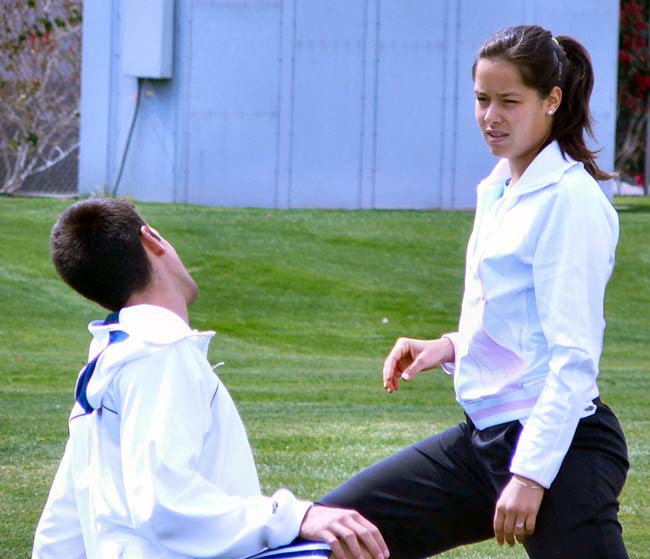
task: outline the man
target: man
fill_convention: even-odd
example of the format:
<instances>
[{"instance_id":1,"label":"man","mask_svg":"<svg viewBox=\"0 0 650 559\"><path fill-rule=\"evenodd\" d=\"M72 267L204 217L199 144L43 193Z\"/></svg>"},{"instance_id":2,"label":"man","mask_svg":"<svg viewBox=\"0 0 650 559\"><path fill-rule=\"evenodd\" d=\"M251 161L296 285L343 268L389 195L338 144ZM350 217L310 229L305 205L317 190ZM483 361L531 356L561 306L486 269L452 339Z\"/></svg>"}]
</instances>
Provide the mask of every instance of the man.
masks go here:
<instances>
[{"instance_id":1,"label":"man","mask_svg":"<svg viewBox=\"0 0 650 559\"><path fill-rule=\"evenodd\" d=\"M297 537L328 542L336 559L385 559L389 552L377 529L355 511L311 505L282 488L270 497L262 496L247 436L232 399L206 359L211 332L198 332L188 327L188 310L199 290L172 246L144 221L129 202L110 199L88 199L69 206L54 226L50 238L53 262L60 276L79 293L113 312L105 321L91 323L90 363L78 378L75 404L70 415L68 443L35 535L33 559L122 559L238 558L289 543Z\"/></svg>"}]
</instances>

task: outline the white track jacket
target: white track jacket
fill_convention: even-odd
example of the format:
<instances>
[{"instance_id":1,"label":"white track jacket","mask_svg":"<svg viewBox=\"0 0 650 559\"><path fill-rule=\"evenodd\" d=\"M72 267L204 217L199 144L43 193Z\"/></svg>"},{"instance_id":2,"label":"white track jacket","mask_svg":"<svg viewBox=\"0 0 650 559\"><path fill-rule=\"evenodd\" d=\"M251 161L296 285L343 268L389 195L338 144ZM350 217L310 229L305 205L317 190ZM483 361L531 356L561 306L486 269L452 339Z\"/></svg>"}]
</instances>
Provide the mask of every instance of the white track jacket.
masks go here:
<instances>
[{"instance_id":1,"label":"white track jacket","mask_svg":"<svg viewBox=\"0 0 650 559\"><path fill-rule=\"evenodd\" d=\"M478 186L478 200L474 228L468 244L464 295L458 332L448 335L455 347L455 363L444 367L454 378L457 399L479 429L519 419L525 424L510 469L549 488L570 446L579 420L595 412L592 400L598 396L597 380L604 330L604 294L613 269L618 233L618 216L596 182L578 161L563 157L557 142L553 142L538 154L515 186L503 189L511 173L507 160L501 160L489 176Z\"/></svg>"},{"instance_id":2,"label":"white track jacket","mask_svg":"<svg viewBox=\"0 0 650 559\"><path fill-rule=\"evenodd\" d=\"M136 559L237 558L291 542L298 535L300 524L311 503L297 500L288 490L280 490L270 497L261 496L255 464L244 427L231 397L206 360L209 341L215 333L192 331L180 317L160 307L140 305L121 310L118 324L91 323L89 329L94 337L90 352L91 358L107 344L109 330L124 330L130 337L107 348L99 359L86 395L94 411L86 415L77 403L70 414L68 442L36 532L32 559Z\"/></svg>"}]
</instances>

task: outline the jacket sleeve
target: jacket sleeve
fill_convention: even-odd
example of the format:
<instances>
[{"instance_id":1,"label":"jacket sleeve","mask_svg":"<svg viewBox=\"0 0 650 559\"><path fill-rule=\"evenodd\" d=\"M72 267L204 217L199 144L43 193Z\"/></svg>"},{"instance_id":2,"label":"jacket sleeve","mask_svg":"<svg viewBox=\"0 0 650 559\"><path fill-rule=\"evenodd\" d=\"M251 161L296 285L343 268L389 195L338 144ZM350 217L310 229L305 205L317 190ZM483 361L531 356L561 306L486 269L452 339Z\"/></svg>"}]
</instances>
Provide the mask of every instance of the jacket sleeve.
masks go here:
<instances>
[{"instance_id":1,"label":"jacket sleeve","mask_svg":"<svg viewBox=\"0 0 650 559\"><path fill-rule=\"evenodd\" d=\"M47 500L36 530L32 555L32 559L87 559L75 500L70 459L71 455L67 444Z\"/></svg>"},{"instance_id":2,"label":"jacket sleeve","mask_svg":"<svg viewBox=\"0 0 650 559\"><path fill-rule=\"evenodd\" d=\"M442 335L441 338L447 338L453 346L454 350L454 355L456 356L461 354L460 345L461 341L460 336L458 332L450 332ZM440 368L446 373L452 376L455 374L456 366L456 362L442 363Z\"/></svg>"},{"instance_id":3,"label":"jacket sleeve","mask_svg":"<svg viewBox=\"0 0 650 559\"><path fill-rule=\"evenodd\" d=\"M122 466L128 505L134 528L141 534L166 549L186 556L230 559L254 554L265 548L287 544L297 537L302 520L311 503L297 500L289 490L280 490L270 497L259 495L256 473L254 487L247 495L233 494L232 489L219 486L200 470L200 457L213 420L211 406L220 405L215 390L225 390L212 375L205 375L205 358L193 349L191 341L184 340L125 367L120 376L121 411L122 415L121 438ZM216 468L243 476L253 465L248 444L243 427L233 405L227 430L229 435L241 432L241 440L234 440L228 455L215 456ZM229 397L222 404L232 403Z\"/></svg>"},{"instance_id":4,"label":"jacket sleeve","mask_svg":"<svg viewBox=\"0 0 650 559\"><path fill-rule=\"evenodd\" d=\"M586 182L579 183L574 181L561 189L549 211L547 222L538 240L532 263L537 310L547 344L549 359L549 372L542 392L522 432L511 466L511 472L530 478L548 489L552 483L571 444L580 418L589 415L595 409L591 401L598 393L596 384L605 325L604 316L605 289L613 268L615 249L618 238L618 221L616 215L594 181Z\"/></svg>"}]
</instances>

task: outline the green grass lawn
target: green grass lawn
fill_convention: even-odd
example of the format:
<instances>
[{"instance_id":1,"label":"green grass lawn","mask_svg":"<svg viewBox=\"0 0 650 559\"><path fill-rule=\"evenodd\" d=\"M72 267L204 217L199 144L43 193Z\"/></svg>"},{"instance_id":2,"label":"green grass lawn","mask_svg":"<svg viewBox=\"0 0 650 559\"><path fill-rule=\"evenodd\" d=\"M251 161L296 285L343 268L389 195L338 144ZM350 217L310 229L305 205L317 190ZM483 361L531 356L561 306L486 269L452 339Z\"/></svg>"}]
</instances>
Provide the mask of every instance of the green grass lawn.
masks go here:
<instances>
[{"instance_id":1,"label":"green grass lawn","mask_svg":"<svg viewBox=\"0 0 650 559\"><path fill-rule=\"evenodd\" d=\"M174 244L201 287L201 294L190 315L194 328L217 330L209 358L226 363L218 371L236 400L248 430L265 492L285 485L304 498L316 498L366 465L462 419L449 379L439 371L425 374L396 394L388 395L381 388L381 365L396 336L431 337L456 328L462 289L464 252L472 221L471 212L377 211L286 211L147 204L138 204L141 213ZM48 235L53 222L69 201L4 197L0 204L0 559L28 558L33 532L67 436L67 418L76 376L84 361L89 340L86 323L106 313L77 296L58 280L48 257ZM616 410L628 435L632 467L622 501L621 516L631 557L647 558L649 546L650 428L647 405L650 392L648 369L650 317L650 201L637 198L619 198L621 234L616 271L607 294L607 329L600 384L603 398ZM444 558L524 558L523 549L500 549L493 541L445 553Z\"/></svg>"}]
</instances>

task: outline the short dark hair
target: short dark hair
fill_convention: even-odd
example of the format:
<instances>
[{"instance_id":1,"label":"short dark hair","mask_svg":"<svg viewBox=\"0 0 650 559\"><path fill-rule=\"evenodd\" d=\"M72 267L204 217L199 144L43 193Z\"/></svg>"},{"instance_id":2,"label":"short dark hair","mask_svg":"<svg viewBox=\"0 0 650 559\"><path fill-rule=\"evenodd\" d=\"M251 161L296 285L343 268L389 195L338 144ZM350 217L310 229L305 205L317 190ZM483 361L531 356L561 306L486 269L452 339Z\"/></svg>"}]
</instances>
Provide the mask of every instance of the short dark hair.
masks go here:
<instances>
[{"instance_id":1,"label":"short dark hair","mask_svg":"<svg viewBox=\"0 0 650 559\"><path fill-rule=\"evenodd\" d=\"M589 54L585 47L575 38L565 35L554 37L550 31L535 25L514 26L497 32L485 42L479 51L472 69L472 77L475 78L476 66L480 59L497 59L506 61L516 66L525 85L537 91L542 98L547 97L555 86L561 87L563 94L562 101L554 117L551 133L547 143L557 140L563 153L584 164L587 171L597 180L606 180L615 176L600 169L596 162L596 154L587 147L584 136L584 131L594 138L592 120L589 104L594 82L594 72Z\"/></svg>"},{"instance_id":2,"label":"short dark hair","mask_svg":"<svg viewBox=\"0 0 650 559\"><path fill-rule=\"evenodd\" d=\"M50 237L51 256L57 272L65 282L82 295L112 311L121 309L133 293L143 289L149 284L151 277L151 267L140 237L140 228L147 224L129 201L109 198L91 198L77 202L66 209L53 226Z\"/></svg>"}]
</instances>

